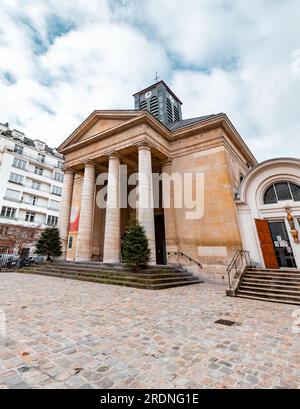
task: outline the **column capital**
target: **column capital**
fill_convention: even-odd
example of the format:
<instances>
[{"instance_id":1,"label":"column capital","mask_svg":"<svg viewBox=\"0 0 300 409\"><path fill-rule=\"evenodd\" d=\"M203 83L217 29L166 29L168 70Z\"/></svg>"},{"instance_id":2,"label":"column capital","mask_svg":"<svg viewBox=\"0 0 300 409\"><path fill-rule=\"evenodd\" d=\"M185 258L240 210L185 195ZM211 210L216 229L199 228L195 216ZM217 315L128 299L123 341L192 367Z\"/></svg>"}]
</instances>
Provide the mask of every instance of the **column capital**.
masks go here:
<instances>
[{"instance_id":1,"label":"column capital","mask_svg":"<svg viewBox=\"0 0 300 409\"><path fill-rule=\"evenodd\" d=\"M63 170L65 174L69 174L74 175L75 173L74 169L70 168L72 167L64 166Z\"/></svg>"},{"instance_id":2,"label":"column capital","mask_svg":"<svg viewBox=\"0 0 300 409\"><path fill-rule=\"evenodd\" d=\"M121 158L120 154L116 151L112 151L106 154L106 155L108 159L116 159L120 160Z\"/></svg>"},{"instance_id":3,"label":"column capital","mask_svg":"<svg viewBox=\"0 0 300 409\"><path fill-rule=\"evenodd\" d=\"M168 158L161 162L161 166L163 167L168 166L172 166L173 162L173 159L169 157L170 158Z\"/></svg>"},{"instance_id":4,"label":"column capital","mask_svg":"<svg viewBox=\"0 0 300 409\"><path fill-rule=\"evenodd\" d=\"M142 141L136 144L136 145L139 151L142 150L151 150L152 147L150 143L146 141Z\"/></svg>"},{"instance_id":5,"label":"column capital","mask_svg":"<svg viewBox=\"0 0 300 409\"><path fill-rule=\"evenodd\" d=\"M91 167L95 168L96 166L95 162L93 160L89 159L88 160L81 162L84 164L85 168L87 167Z\"/></svg>"}]
</instances>

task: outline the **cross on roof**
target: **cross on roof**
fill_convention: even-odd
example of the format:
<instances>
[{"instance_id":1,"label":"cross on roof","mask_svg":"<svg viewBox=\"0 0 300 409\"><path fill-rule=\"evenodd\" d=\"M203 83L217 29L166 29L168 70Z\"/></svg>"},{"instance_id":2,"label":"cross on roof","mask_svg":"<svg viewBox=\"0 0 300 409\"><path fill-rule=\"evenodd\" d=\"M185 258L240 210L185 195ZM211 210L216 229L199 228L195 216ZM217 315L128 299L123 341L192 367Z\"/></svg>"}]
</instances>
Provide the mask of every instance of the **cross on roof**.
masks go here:
<instances>
[{"instance_id":1,"label":"cross on roof","mask_svg":"<svg viewBox=\"0 0 300 409\"><path fill-rule=\"evenodd\" d=\"M155 74L155 82L157 83L159 78L158 75L157 71Z\"/></svg>"}]
</instances>

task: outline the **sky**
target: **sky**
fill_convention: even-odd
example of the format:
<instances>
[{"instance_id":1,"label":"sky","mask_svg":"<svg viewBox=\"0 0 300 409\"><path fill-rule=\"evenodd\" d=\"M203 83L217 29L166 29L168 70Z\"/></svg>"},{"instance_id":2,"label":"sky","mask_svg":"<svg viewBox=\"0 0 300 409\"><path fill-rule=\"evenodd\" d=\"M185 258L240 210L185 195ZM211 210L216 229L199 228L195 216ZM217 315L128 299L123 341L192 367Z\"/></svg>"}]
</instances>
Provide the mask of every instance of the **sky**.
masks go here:
<instances>
[{"instance_id":1,"label":"sky","mask_svg":"<svg viewBox=\"0 0 300 409\"><path fill-rule=\"evenodd\" d=\"M152 84L157 72L160 79L164 80L182 101L184 118L223 112L227 114L258 160L285 156L300 157L300 0L58 0L0 0L0 122L22 131L29 137L44 140L52 147L60 145L81 122L95 109L133 109L134 105L132 94Z\"/></svg>"}]
</instances>

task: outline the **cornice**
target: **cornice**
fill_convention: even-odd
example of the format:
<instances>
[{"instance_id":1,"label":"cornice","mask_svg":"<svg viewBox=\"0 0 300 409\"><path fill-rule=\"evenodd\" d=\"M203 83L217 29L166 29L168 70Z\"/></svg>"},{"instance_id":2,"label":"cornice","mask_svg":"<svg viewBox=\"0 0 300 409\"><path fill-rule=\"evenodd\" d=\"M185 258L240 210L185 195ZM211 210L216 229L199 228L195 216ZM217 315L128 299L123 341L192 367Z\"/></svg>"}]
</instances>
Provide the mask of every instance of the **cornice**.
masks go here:
<instances>
[{"instance_id":1,"label":"cornice","mask_svg":"<svg viewBox=\"0 0 300 409\"><path fill-rule=\"evenodd\" d=\"M147 125L172 144L181 139L221 127L228 135L231 142L242 152L246 159L252 166L257 164L257 160L239 134L229 119L226 114L221 113L213 117L177 130L171 131L165 126L157 120L147 111L126 110L116 111L95 111L74 131L58 149L60 153L65 154L84 147L90 144L122 132L139 125ZM76 142L87 130L92 125L96 122L98 118L122 119L128 118L128 121L106 130L91 136L83 141ZM72 139L75 139L75 143L71 143Z\"/></svg>"}]
</instances>

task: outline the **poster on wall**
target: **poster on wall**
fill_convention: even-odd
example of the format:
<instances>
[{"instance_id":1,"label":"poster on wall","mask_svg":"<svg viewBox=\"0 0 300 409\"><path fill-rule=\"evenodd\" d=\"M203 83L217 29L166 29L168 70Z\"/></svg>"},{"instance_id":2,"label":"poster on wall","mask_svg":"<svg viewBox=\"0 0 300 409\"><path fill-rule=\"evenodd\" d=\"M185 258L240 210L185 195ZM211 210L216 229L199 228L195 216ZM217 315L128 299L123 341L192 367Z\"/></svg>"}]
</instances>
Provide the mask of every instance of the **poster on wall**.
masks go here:
<instances>
[{"instance_id":1,"label":"poster on wall","mask_svg":"<svg viewBox=\"0 0 300 409\"><path fill-rule=\"evenodd\" d=\"M72 206L71 210L70 219L69 229L69 233L73 234L77 234L78 232L79 221L80 213L80 206Z\"/></svg>"}]
</instances>

